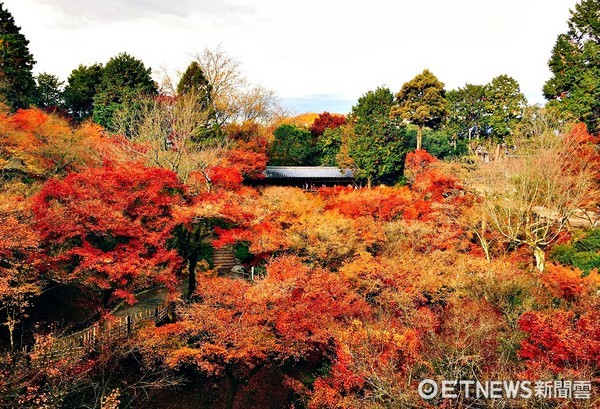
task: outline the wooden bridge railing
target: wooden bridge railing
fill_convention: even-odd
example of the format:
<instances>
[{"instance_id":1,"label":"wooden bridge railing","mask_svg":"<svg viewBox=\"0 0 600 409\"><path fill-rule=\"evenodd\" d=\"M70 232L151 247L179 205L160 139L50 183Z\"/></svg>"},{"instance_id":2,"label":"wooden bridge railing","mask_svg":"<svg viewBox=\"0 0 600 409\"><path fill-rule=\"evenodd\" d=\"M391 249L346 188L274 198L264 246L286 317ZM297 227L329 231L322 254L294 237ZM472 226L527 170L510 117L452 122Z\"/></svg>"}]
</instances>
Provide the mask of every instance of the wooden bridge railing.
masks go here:
<instances>
[{"instance_id":1,"label":"wooden bridge railing","mask_svg":"<svg viewBox=\"0 0 600 409\"><path fill-rule=\"evenodd\" d=\"M78 359L86 353L99 346L101 341L111 340L125 338L133 334L135 330L139 329L143 323L153 321L157 324L166 320L169 315L174 309L174 304L169 302L165 302L158 307L146 310L140 311L130 315L124 316L98 323L78 332L53 340L49 346L44 348L36 345L32 350L33 356L37 355L55 358L65 358Z\"/></svg>"}]
</instances>

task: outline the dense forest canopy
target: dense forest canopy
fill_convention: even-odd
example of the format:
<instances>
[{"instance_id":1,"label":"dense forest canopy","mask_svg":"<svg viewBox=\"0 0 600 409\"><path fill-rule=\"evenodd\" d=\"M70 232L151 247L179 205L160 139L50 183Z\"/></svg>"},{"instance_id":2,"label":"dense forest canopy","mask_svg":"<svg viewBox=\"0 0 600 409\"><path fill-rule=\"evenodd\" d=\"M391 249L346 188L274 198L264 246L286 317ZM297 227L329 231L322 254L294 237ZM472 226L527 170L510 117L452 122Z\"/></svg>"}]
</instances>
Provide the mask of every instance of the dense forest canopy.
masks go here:
<instances>
[{"instance_id":1,"label":"dense forest canopy","mask_svg":"<svg viewBox=\"0 0 600 409\"><path fill-rule=\"evenodd\" d=\"M291 116L282 109L274 92L247 80L238 62L219 47L196 53L181 76L154 81L153 69L125 51L102 63L75 67L65 82L51 73L32 74L34 61L25 38L8 10L0 2L0 323L0 408L116 408L120 407L281 408L496 407L499 402L460 392L452 401L437 395L425 400L418 392L422 380L531 381L533 396L501 401L508 407L597 407L600 360L600 169L598 33L599 1L582 0L571 13L568 32L559 36L548 63L553 76L544 87L547 105L528 105L517 80L506 74L450 90L427 68L396 91L383 86L364 92L347 115L325 112ZM352 172L353 183L334 186L277 186L264 179L267 166L329 166ZM581 399L536 393L537 382L573 381Z\"/></svg>"}]
</instances>

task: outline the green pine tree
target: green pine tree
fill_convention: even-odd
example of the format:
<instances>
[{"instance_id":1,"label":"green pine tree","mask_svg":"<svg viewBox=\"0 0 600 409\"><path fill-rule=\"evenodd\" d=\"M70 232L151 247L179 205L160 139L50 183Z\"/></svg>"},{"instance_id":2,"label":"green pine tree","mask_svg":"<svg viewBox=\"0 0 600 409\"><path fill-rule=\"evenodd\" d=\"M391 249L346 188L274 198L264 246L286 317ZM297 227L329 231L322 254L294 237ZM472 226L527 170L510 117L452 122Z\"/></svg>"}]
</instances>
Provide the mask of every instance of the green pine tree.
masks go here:
<instances>
[{"instance_id":1,"label":"green pine tree","mask_svg":"<svg viewBox=\"0 0 600 409\"><path fill-rule=\"evenodd\" d=\"M10 12L6 10L4 5L0 2L0 100L8 105L14 110L28 107L35 95L35 83L32 71L35 62L28 48L29 41L25 37L20 31L20 27L16 26L14 19Z\"/></svg>"},{"instance_id":2,"label":"green pine tree","mask_svg":"<svg viewBox=\"0 0 600 409\"><path fill-rule=\"evenodd\" d=\"M585 123L592 132L600 132L600 0L583 0L575 6L575 10L571 10L571 16L568 22L569 29L567 33L559 35L552 51L551 57L548 63L553 76L544 86L543 91L551 106L556 106L564 112L570 113Z\"/></svg>"},{"instance_id":3,"label":"green pine tree","mask_svg":"<svg viewBox=\"0 0 600 409\"><path fill-rule=\"evenodd\" d=\"M34 103L40 108L49 109L55 109L63 105L62 89L64 84L57 76L46 73L40 73L36 78L36 91Z\"/></svg>"},{"instance_id":4,"label":"green pine tree","mask_svg":"<svg viewBox=\"0 0 600 409\"><path fill-rule=\"evenodd\" d=\"M354 124L353 134L348 141L348 153L357 168L357 177L367 180L369 187L374 182L393 183L398 182L403 173L404 161L406 153L405 143L406 133L406 127L401 125L399 120L390 116L391 109L394 103L394 97L389 89L380 87L363 95L352 109L348 122Z\"/></svg>"},{"instance_id":5,"label":"green pine tree","mask_svg":"<svg viewBox=\"0 0 600 409\"><path fill-rule=\"evenodd\" d=\"M103 69L102 76L102 80L94 97L93 108L93 116L95 121L109 130L113 130L115 114L120 110L130 108L138 103L141 96L153 95L157 95L157 87L151 76L151 69L144 66L143 62L133 57L126 53L121 53L115 57L111 58Z\"/></svg>"},{"instance_id":6,"label":"green pine tree","mask_svg":"<svg viewBox=\"0 0 600 409\"><path fill-rule=\"evenodd\" d=\"M188 67L182 76L177 86L177 94L181 95L193 92L197 95L201 109L209 109L212 104L212 87L206 78L199 64L194 61Z\"/></svg>"},{"instance_id":7,"label":"green pine tree","mask_svg":"<svg viewBox=\"0 0 600 409\"><path fill-rule=\"evenodd\" d=\"M527 104L526 98L522 93L518 82L513 78L506 75L502 75L493 78L491 82L485 86L485 105L488 117L487 116L488 133L496 142L500 142L506 138L512 135L518 124L523 116L523 111Z\"/></svg>"},{"instance_id":8,"label":"green pine tree","mask_svg":"<svg viewBox=\"0 0 600 409\"><path fill-rule=\"evenodd\" d=\"M212 87L204 74L200 65L194 60L188 67L182 76L177 86L177 94L180 96L187 95L197 100L197 104L198 110L206 113L206 121L203 127L200 135L195 138L197 141L213 138L217 138L222 137L223 133L216 119L216 111L214 107L212 96Z\"/></svg>"},{"instance_id":9,"label":"green pine tree","mask_svg":"<svg viewBox=\"0 0 600 409\"><path fill-rule=\"evenodd\" d=\"M92 116L94 98L102 81L103 71L103 67L100 63L89 66L79 65L79 67L73 70L70 75L63 93L65 107L77 122L82 121Z\"/></svg>"},{"instance_id":10,"label":"green pine tree","mask_svg":"<svg viewBox=\"0 0 600 409\"><path fill-rule=\"evenodd\" d=\"M447 102L445 97L444 84L438 80L436 76L426 69L410 81L405 83L396 95L398 106L394 108L392 115L400 117L413 124L418 126L417 143L417 150L422 149L422 131L424 127L437 128L442 124L447 114Z\"/></svg>"}]
</instances>

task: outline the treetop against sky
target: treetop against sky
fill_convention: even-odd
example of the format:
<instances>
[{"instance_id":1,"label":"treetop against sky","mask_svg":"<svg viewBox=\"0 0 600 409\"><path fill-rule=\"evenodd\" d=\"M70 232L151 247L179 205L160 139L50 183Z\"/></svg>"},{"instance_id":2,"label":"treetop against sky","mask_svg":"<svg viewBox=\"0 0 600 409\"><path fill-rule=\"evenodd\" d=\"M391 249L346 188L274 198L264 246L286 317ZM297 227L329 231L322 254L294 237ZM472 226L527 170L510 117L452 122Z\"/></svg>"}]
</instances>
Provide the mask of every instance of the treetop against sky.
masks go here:
<instances>
[{"instance_id":1,"label":"treetop against sky","mask_svg":"<svg viewBox=\"0 0 600 409\"><path fill-rule=\"evenodd\" d=\"M414 2L371 1L368 7L362 2L308 0L301 2L284 2L273 0L257 0L250 4L237 0L195 1L130 0L97 2L92 0L4 0L5 4L30 42L30 49L36 60L35 72L50 72L65 80L70 72L79 65L105 61L125 50L153 68L153 76L158 79L161 67L166 67L170 72L183 71L191 59L191 53L219 44L240 61L250 80L277 91L283 103L295 112L314 111L348 112L354 101L367 90L384 84L394 90L425 68L430 68L450 90L468 83L482 84L503 73L518 79L530 103L543 103L542 86L550 76L547 63L557 35L566 31L570 8L574 7L576 0L510 0L499 2L429 0Z\"/></svg>"}]
</instances>

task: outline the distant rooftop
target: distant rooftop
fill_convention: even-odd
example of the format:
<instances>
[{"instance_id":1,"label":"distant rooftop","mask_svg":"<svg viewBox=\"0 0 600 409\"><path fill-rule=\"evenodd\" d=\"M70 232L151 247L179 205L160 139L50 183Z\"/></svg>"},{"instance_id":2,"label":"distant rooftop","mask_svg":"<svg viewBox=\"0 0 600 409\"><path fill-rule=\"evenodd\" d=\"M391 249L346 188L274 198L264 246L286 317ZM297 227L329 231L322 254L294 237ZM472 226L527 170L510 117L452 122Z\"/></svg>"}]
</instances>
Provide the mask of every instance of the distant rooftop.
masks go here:
<instances>
[{"instance_id":1,"label":"distant rooftop","mask_svg":"<svg viewBox=\"0 0 600 409\"><path fill-rule=\"evenodd\" d=\"M336 167L312 166L267 166L265 172L266 178L275 179L316 179L350 179L354 178L354 172L348 169L342 170Z\"/></svg>"}]
</instances>

